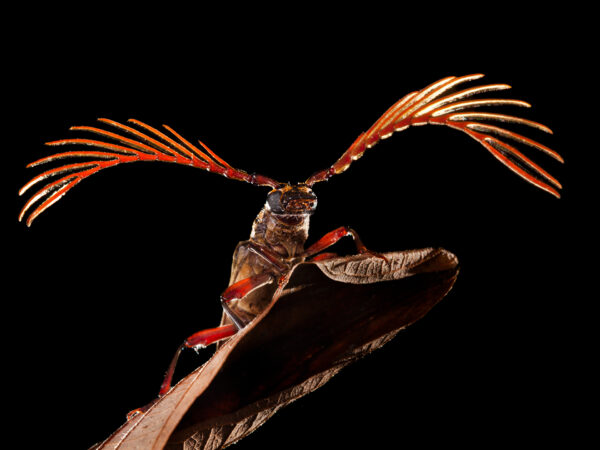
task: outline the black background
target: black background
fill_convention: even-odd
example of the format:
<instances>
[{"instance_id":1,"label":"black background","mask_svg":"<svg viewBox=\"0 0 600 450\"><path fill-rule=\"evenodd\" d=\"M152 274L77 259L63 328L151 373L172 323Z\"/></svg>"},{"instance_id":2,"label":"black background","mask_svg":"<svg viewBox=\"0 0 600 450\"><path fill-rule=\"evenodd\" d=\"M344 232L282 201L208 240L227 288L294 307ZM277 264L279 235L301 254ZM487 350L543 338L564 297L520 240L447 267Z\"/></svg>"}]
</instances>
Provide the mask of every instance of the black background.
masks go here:
<instances>
[{"instance_id":1,"label":"black background","mask_svg":"<svg viewBox=\"0 0 600 450\"><path fill-rule=\"evenodd\" d=\"M172 354L186 336L217 324L220 317L219 294L227 285L232 252L237 242L245 239L268 191L182 166L159 164L123 165L89 178L37 219L30 229L15 219L26 199L17 197L18 188L39 172L24 165L49 153L43 142L73 136L70 125L93 125L98 116L124 121L132 117L153 125L168 124L190 140L201 139L233 166L285 181L298 182L331 163L398 98L446 76L485 72L484 82L512 84L513 88L506 96L532 102L532 110L501 109L546 124L555 135L515 128L561 152L567 163L563 166L543 154L524 150L565 185L560 201L517 178L470 138L445 127L421 127L405 131L377 145L345 173L314 187L320 203L312 221L311 241L344 223L356 229L367 246L380 252L440 245L458 255L462 268L455 288L426 318L405 331L383 349L348 368L320 390L282 410L261 429L237 445L241 448L423 447L440 442L484 449L494 444L573 442L581 440L588 426L581 407L593 398L587 388L590 302L584 256L592 252L590 180L580 170L595 150L584 133L586 89L597 77L588 67L587 40L581 20L585 12L523 11L517 7L486 11L461 5L448 12L418 5L395 12L375 8L327 14L323 11L233 10L227 15L170 9L151 11L56 9L35 12L41 23L22 22L21 35L36 33L34 41L10 46L7 94L17 94L7 105L5 181L8 267L5 306L5 388L11 395L12 416L26 444L84 449L107 436L123 422L126 412L153 399ZM211 352L185 354L178 377L200 364ZM351 242L338 246L340 253L353 251Z\"/></svg>"}]
</instances>

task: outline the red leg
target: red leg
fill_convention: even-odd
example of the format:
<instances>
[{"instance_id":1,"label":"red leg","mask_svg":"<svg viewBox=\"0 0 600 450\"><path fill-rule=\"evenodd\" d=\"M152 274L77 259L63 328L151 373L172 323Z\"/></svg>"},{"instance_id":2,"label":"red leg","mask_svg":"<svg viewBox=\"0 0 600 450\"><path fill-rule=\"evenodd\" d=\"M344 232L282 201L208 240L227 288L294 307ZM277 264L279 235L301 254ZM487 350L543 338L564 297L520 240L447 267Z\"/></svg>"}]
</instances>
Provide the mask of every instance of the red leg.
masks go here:
<instances>
[{"instance_id":1,"label":"red leg","mask_svg":"<svg viewBox=\"0 0 600 450\"><path fill-rule=\"evenodd\" d=\"M255 289L273 281L274 276L268 273L263 273L239 281L228 287L221 295L221 303L224 311L231 320L234 323L238 330L243 328L247 325L246 321L238 316L228 305L231 301L241 299Z\"/></svg>"},{"instance_id":2,"label":"red leg","mask_svg":"<svg viewBox=\"0 0 600 450\"><path fill-rule=\"evenodd\" d=\"M320 239L305 250L304 255L305 257L309 257L329 247L337 242L342 238L346 236L352 236L356 244L357 249L359 253L367 253L369 251L364 245L355 231L348 227L342 226L326 234Z\"/></svg>"},{"instance_id":3,"label":"red leg","mask_svg":"<svg viewBox=\"0 0 600 450\"><path fill-rule=\"evenodd\" d=\"M303 255L307 258L318 253L339 241L342 238L346 236L352 236L354 240L358 253L366 253L384 259L387 263L388 261L386 257L376 252L374 252L366 248L355 231L347 226L342 226L324 235L323 237L306 249ZM326 259L317 257L319 259Z\"/></svg>"},{"instance_id":4,"label":"red leg","mask_svg":"<svg viewBox=\"0 0 600 450\"><path fill-rule=\"evenodd\" d=\"M325 252L323 253L317 254L317 255L311 258L310 257L310 261L320 261L337 257L339 256L338 254L331 252Z\"/></svg>"},{"instance_id":5,"label":"red leg","mask_svg":"<svg viewBox=\"0 0 600 450\"><path fill-rule=\"evenodd\" d=\"M270 274L264 273L241 280L233 284L226 289L221 296L221 302L225 312L229 316L233 323L215 328L203 330L196 333L187 338L177 350L168 368L158 394L159 398L168 393L171 388L172 380L179 356L184 349L189 348L202 348L235 334L246 325L245 321L232 311L228 303L234 300L241 299L253 290L268 283L272 282L274 277ZM135 409L127 414L128 420L138 414L147 410L156 400L145 406Z\"/></svg>"},{"instance_id":6,"label":"red leg","mask_svg":"<svg viewBox=\"0 0 600 450\"><path fill-rule=\"evenodd\" d=\"M241 299L253 290L259 287L269 283L274 279L273 275L267 273L264 273L243 279L229 286L221 295L221 300L226 303L233 301L231 300Z\"/></svg>"},{"instance_id":7,"label":"red leg","mask_svg":"<svg viewBox=\"0 0 600 450\"><path fill-rule=\"evenodd\" d=\"M234 324L227 325L200 331L187 338L181 346L177 350L169 366L159 391L159 398L163 396L170 390L175 368L180 354L186 348L198 348L205 347L227 337L234 335L238 330ZM127 419L129 420L138 414L146 411L154 404L156 399L149 404L131 411L127 415Z\"/></svg>"},{"instance_id":8,"label":"red leg","mask_svg":"<svg viewBox=\"0 0 600 450\"><path fill-rule=\"evenodd\" d=\"M241 319L231 310L227 304L233 300L241 299L253 290L272 281L272 275L265 273L241 280L228 287L221 296L221 302L226 313L231 319L233 324L223 326L200 331L187 338L184 342L177 350L169 366L159 391L159 397L164 395L170 390L174 372L180 353L186 348L202 348L233 335L247 324Z\"/></svg>"},{"instance_id":9,"label":"red leg","mask_svg":"<svg viewBox=\"0 0 600 450\"><path fill-rule=\"evenodd\" d=\"M231 324L227 325L200 331L187 338L181 346L177 350L170 364L159 391L159 396L163 396L170 390L173 374L181 351L186 348L203 348L220 340L234 335L238 330L235 325Z\"/></svg>"}]
</instances>

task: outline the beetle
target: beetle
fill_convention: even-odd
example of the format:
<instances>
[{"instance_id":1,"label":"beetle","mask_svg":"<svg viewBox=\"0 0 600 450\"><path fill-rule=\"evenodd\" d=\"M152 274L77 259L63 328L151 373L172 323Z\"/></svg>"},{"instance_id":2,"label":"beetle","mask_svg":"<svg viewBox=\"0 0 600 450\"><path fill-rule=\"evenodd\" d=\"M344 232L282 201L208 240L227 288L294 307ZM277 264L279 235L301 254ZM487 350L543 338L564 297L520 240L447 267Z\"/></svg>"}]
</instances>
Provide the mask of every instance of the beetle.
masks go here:
<instances>
[{"instance_id":1,"label":"beetle","mask_svg":"<svg viewBox=\"0 0 600 450\"><path fill-rule=\"evenodd\" d=\"M507 84L489 84L457 90L457 86L482 78L482 74L446 77L422 89L408 94L395 103L330 166L313 174L304 181L296 184L284 183L260 174L251 174L233 167L200 141L198 148L167 125L164 132L131 118L128 125L104 118L98 119L104 127L76 126L70 129L99 135L101 139L71 138L48 142L53 147L74 145L93 149L59 152L33 162L27 167L35 167L64 159L73 161L45 171L31 179L20 191L20 196L42 182L46 184L30 197L18 216L30 226L35 219L81 181L103 169L125 163L145 161L167 162L191 166L232 179L270 188L265 204L254 221L249 239L239 243L234 252L229 285L221 295L223 315L219 326L197 332L186 339L176 351L159 391L159 398L169 393L179 354L186 348L200 348L223 341L244 328L269 305L275 291L284 283L292 267L303 261L327 259L335 255L324 251L346 236L353 237L357 251L385 260L385 256L369 250L352 228L342 226L328 233L306 248L310 219L317 206L317 198L313 186L345 171L351 164L381 140L409 127L428 124L443 125L462 131L478 142L506 167L534 186L558 198L561 185L555 178L506 141L510 140L539 150L559 161L564 162L558 153L538 142L488 122L499 122L523 125L551 133L549 128L537 122L509 115L479 111L478 107L507 105L529 107L527 102L511 99L471 97L488 92L509 89ZM144 409L133 410L134 415Z\"/></svg>"}]
</instances>

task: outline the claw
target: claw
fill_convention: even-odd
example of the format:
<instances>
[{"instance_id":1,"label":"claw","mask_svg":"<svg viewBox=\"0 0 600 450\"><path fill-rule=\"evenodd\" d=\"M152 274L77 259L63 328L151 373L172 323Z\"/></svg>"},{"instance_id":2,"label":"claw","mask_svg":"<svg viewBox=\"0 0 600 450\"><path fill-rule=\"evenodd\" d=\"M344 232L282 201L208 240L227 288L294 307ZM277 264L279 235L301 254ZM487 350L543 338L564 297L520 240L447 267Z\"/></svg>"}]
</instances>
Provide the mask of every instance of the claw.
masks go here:
<instances>
[{"instance_id":1,"label":"claw","mask_svg":"<svg viewBox=\"0 0 600 450\"><path fill-rule=\"evenodd\" d=\"M359 254L362 254L382 259L388 264L390 264L389 260L382 254L368 249L363 247L363 248L359 250Z\"/></svg>"},{"instance_id":2,"label":"claw","mask_svg":"<svg viewBox=\"0 0 600 450\"><path fill-rule=\"evenodd\" d=\"M131 420L140 414L142 414L149 410L159 399L161 397L159 397L154 400L143 407L137 408L127 413L127 421Z\"/></svg>"}]
</instances>

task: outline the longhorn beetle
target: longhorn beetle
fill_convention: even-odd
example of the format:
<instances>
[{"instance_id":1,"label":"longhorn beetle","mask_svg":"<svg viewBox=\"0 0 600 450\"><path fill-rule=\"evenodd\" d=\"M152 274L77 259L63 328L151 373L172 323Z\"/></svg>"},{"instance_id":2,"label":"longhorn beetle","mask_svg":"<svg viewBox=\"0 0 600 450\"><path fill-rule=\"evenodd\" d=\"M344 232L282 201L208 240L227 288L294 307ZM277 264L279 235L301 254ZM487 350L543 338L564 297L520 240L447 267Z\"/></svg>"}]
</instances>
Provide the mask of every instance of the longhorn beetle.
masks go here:
<instances>
[{"instance_id":1,"label":"longhorn beetle","mask_svg":"<svg viewBox=\"0 0 600 450\"><path fill-rule=\"evenodd\" d=\"M243 328L270 303L271 297L251 295L255 289L270 284L275 288L281 282L294 264L309 259L323 259L332 255L323 251L345 236L352 236L358 252L376 254L365 247L355 231L345 226L333 230L305 249L310 217L317 205L317 198L312 188L316 184L343 172L368 149L384 139L413 125L445 125L463 132L477 141L495 157L524 180L557 197L561 186L558 181L507 142L511 140L538 149L563 163L561 155L532 139L486 122L516 123L551 133L549 128L536 122L509 115L477 111L477 107L507 105L530 107L527 102L512 99L470 98L481 93L510 89L507 84L489 84L456 91L456 86L481 78L481 73L459 77L447 77L403 97L382 115L367 131L362 133L332 166L315 173L303 182L296 184L282 183L263 175L251 174L231 166L199 140L200 148L192 144L166 125L167 134L135 119L129 119L130 126L102 118L97 120L106 127L77 126L70 129L97 134L102 139L74 138L47 142L49 146L85 145L94 149L69 151L54 154L31 163L26 167L34 167L59 160L79 158L83 161L65 164L37 175L20 190L20 196L42 181L48 183L33 195L20 212L19 221L26 217L27 225L81 181L100 170L123 163L143 161L160 161L192 166L233 179L271 188L264 206L254 221L249 239L239 243L234 253L229 287L221 294L221 301L224 313L220 326L198 332L187 338L177 350L159 390L159 398L170 390L173 375L179 354L185 348L201 348L230 337Z\"/></svg>"}]
</instances>

